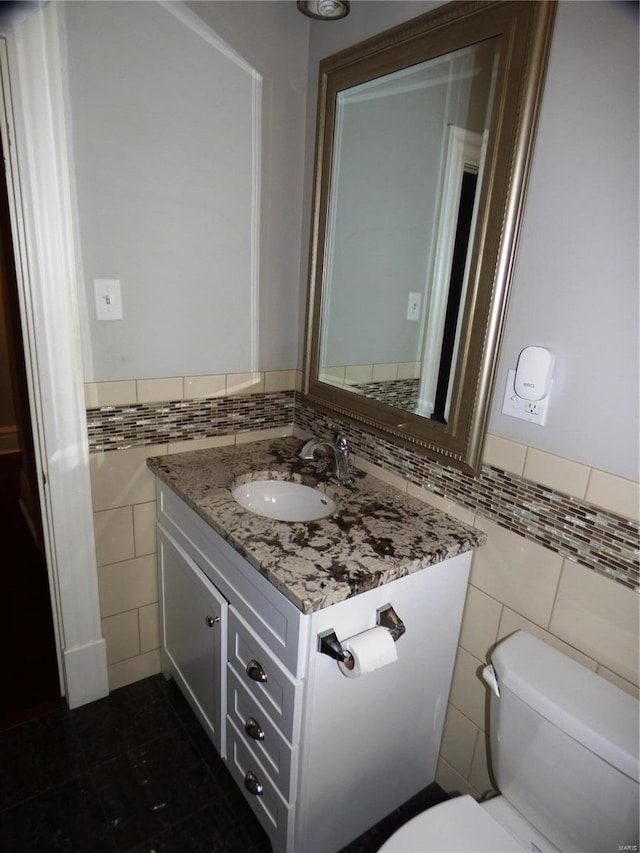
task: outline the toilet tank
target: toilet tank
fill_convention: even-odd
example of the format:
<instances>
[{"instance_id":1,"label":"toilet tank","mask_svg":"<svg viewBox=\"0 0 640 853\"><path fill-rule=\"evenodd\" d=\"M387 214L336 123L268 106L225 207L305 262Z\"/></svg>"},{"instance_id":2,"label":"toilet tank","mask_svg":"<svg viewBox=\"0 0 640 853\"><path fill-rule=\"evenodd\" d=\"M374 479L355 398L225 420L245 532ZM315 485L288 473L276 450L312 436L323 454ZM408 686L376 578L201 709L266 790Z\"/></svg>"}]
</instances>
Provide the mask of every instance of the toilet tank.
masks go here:
<instances>
[{"instance_id":1,"label":"toilet tank","mask_svg":"<svg viewBox=\"0 0 640 853\"><path fill-rule=\"evenodd\" d=\"M530 634L519 630L499 644L491 655L500 695L491 694L491 747L492 769L500 792L525 818L562 851L605 853L605 851L638 850L638 770L638 700Z\"/></svg>"}]
</instances>

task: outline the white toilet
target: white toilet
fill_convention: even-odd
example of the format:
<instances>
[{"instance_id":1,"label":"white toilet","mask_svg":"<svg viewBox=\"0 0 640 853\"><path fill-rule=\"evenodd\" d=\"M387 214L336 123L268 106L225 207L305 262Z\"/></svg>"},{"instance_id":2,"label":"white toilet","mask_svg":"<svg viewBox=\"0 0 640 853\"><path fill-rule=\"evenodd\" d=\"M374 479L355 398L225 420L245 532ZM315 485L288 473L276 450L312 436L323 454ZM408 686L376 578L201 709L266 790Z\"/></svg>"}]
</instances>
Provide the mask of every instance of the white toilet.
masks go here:
<instances>
[{"instance_id":1,"label":"white toilet","mask_svg":"<svg viewBox=\"0 0 640 853\"><path fill-rule=\"evenodd\" d=\"M491 688L491 751L493 771L501 795L480 804L469 796L460 796L429 809L405 824L380 849L380 853L420 853L454 851L501 853L508 851L562 851L566 853L638 851L639 791L639 701L533 636L520 630L500 643L492 654L492 666L485 667L483 677Z\"/></svg>"}]
</instances>

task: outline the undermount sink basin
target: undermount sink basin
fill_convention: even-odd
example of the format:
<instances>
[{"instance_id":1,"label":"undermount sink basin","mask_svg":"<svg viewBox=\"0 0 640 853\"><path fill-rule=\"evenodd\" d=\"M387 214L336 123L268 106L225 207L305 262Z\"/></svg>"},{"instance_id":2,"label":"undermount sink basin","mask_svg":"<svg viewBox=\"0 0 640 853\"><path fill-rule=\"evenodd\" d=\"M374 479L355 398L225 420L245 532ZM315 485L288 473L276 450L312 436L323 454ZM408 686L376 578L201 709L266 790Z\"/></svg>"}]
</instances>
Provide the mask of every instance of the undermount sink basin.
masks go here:
<instances>
[{"instance_id":1,"label":"undermount sink basin","mask_svg":"<svg viewBox=\"0 0 640 853\"><path fill-rule=\"evenodd\" d=\"M232 495L236 502L246 509L258 515L273 519L285 521L311 521L327 517L335 511L337 504L330 496L316 489L292 481L272 480L260 480L239 485L233 489Z\"/></svg>"}]
</instances>

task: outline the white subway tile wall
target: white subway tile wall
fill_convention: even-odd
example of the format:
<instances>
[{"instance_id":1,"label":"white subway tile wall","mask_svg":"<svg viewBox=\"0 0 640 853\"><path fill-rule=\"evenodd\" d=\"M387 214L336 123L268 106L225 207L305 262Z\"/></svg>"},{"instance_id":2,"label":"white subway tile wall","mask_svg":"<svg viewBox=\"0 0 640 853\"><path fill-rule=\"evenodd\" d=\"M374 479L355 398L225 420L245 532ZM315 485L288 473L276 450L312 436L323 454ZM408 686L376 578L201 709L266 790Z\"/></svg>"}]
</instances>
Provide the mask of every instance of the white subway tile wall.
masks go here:
<instances>
[{"instance_id":1,"label":"white subway tile wall","mask_svg":"<svg viewBox=\"0 0 640 853\"><path fill-rule=\"evenodd\" d=\"M480 517L476 517L475 526L487 533L487 544L474 554L470 582L488 595L498 599L530 620L546 627L549 622L558 586L562 564L562 557L549 551L539 544L532 542Z\"/></svg>"},{"instance_id":2,"label":"white subway tile wall","mask_svg":"<svg viewBox=\"0 0 640 853\"><path fill-rule=\"evenodd\" d=\"M150 403L159 401L174 400L183 400L183 377L171 377L169 378L137 380L137 401L140 403Z\"/></svg>"},{"instance_id":3,"label":"white subway tile wall","mask_svg":"<svg viewBox=\"0 0 640 853\"><path fill-rule=\"evenodd\" d=\"M541 484L577 498L584 498L589 474L589 468L576 462L553 455L530 447L527 452L523 474L524 478L533 482Z\"/></svg>"}]
</instances>

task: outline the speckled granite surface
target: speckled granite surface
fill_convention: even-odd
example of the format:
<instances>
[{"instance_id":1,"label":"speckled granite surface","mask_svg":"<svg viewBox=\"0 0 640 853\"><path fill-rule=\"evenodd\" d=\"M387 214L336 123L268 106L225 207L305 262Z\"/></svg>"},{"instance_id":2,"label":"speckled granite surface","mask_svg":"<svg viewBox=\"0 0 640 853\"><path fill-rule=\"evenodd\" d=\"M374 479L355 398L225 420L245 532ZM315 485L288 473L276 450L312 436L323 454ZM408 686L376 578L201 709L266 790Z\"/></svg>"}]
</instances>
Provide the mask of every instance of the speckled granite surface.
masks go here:
<instances>
[{"instance_id":1,"label":"speckled granite surface","mask_svg":"<svg viewBox=\"0 0 640 853\"><path fill-rule=\"evenodd\" d=\"M472 549L485 541L485 535L359 470L353 469L354 483L346 488L328 484L329 459L319 458L313 462L304 462L297 457L303 443L300 439L288 438L224 448L204 450L148 459L149 468L304 613L310 613ZM339 503L334 515L318 521L295 523L271 520L245 510L234 501L230 490L241 482L265 479L291 479L324 490Z\"/></svg>"}]
</instances>

